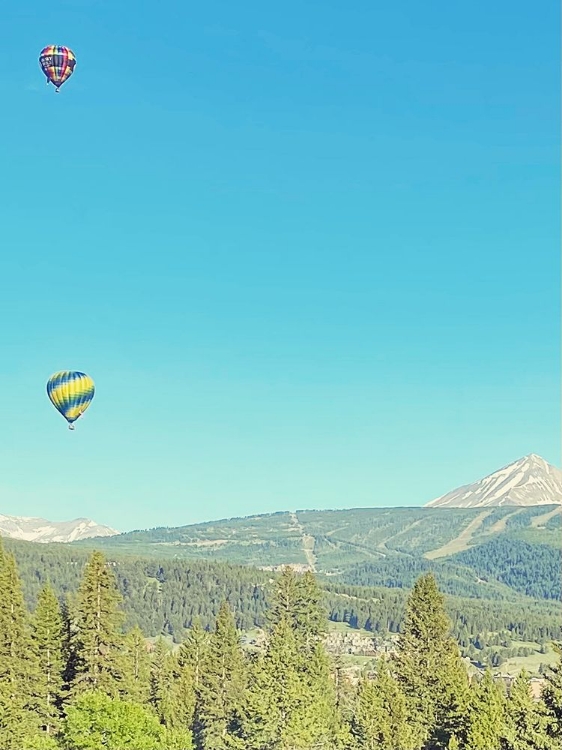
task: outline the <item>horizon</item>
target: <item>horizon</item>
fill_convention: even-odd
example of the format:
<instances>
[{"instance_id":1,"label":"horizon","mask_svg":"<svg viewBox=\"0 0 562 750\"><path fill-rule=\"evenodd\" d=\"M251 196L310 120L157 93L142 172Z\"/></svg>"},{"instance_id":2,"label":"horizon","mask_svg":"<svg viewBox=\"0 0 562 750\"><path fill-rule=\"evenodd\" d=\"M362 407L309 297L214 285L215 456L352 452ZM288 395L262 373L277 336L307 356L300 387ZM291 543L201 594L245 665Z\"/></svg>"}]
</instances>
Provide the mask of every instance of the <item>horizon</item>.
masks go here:
<instances>
[{"instance_id":1,"label":"horizon","mask_svg":"<svg viewBox=\"0 0 562 750\"><path fill-rule=\"evenodd\" d=\"M324 512L340 512L366 510L407 510L424 509L432 511L466 510L481 511L483 506L470 507L462 506L441 506L431 507L431 503L443 497L443 495L422 505L401 505L387 506L383 505L371 506L366 505L360 506L306 507L285 508L243 515L225 516L205 519L201 521L192 521L146 527L138 527L123 529L117 529L99 519L80 516L78 517L59 520L34 516L22 516L0 513L0 516L11 517L21 520L40 520L55 523L72 523L80 521L88 521L112 530L120 534L132 533L138 531L150 531L165 528L177 528L215 523L219 522L241 520L266 516L297 513ZM491 474L464 485L453 488L450 492L461 490L465 487L478 482L526 459L537 458L546 463L552 468L560 470L560 468L548 462L541 456L535 453L530 453L517 459L501 467ZM502 507L524 508L529 507L548 507L562 504L562 499L560 502L548 503L541 503L536 506L515 505ZM501 507L499 506L485 506L489 507Z\"/></svg>"},{"instance_id":2,"label":"horizon","mask_svg":"<svg viewBox=\"0 0 562 750\"><path fill-rule=\"evenodd\" d=\"M124 528L132 517L145 528L270 513L281 507L401 507L407 497L420 506L532 452L558 466L562 449L560 431L559 8L477 1L468 12L441 1L427 9L414 2L379 8L364 0L345 11L335 2L264 7L252 0L239 9L214 0L200 7L138 4L133 18L116 4L31 1L25 11L13 4L0 10L9 39L0 81L10 114L0 124L0 134L10 147L3 156L4 260L2 287L6 323L0 334L4 363L0 375L1 510L29 517L100 518L111 528ZM95 381L96 397L72 434L47 398L46 381L54 372L69 368L85 372ZM44 81L37 55L55 40L76 53L76 70L57 95Z\"/></svg>"}]
</instances>

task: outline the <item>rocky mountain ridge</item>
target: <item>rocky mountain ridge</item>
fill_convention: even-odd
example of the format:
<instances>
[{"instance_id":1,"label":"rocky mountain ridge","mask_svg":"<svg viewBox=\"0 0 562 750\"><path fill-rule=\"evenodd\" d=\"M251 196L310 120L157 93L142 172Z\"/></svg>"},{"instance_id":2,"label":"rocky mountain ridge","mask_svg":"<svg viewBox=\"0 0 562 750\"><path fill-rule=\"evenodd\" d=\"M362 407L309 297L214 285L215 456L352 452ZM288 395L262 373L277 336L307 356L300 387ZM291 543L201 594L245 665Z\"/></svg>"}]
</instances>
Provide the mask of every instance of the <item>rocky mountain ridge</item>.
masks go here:
<instances>
[{"instance_id":1,"label":"rocky mountain ridge","mask_svg":"<svg viewBox=\"0 0 562 750\"><path fill-rule=\"evenodd\" d=\"M69 521L54 522L41 518L4 515L0 514L0 536L27 541L47 543L52 542L67 543L95 537L105 537L117 535L117 531L87 518L80 518Z\"/></svg>"},{"instance_id":2,"label":"rocky mountain ridge","mask_svg":"<svg viewBox=\"0 0 562 750\"><path fill-rule=\"evenodd\" d=\"M530 454L473 483L462 486L426 504L425 507L438 508L481 508L511 506L528 507L532 506L562 504L562 471L535 454Z\"/></svg>"}]
</instances>

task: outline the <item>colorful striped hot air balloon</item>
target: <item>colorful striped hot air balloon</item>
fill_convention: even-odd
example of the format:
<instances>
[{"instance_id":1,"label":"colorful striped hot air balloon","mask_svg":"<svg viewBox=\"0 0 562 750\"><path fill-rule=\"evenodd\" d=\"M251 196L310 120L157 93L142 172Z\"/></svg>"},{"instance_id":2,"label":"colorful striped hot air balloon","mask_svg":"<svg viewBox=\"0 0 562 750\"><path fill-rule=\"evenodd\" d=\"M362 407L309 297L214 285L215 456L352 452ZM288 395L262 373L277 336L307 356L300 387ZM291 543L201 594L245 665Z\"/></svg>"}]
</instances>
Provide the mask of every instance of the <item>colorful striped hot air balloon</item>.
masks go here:
<instances>
[{"instance_id":1,"label":"colorful striped hot air balloon","mask_svg":"<svg viewBox=\"0 0 562 750\"><path fill-rule=\"evenodd\" d=\"M76 62L75 54L67 47L55 45L49 45L42 50L39 57L40 65L47 79L47 83L53 83L57 92L64 82L72 75Z\"/></svg>"},{"instance_id":2,"label":"colorful striped hot air balloon","mask_svg":"<svg viewBox=\"0 0 562 750\"><path fill-rule=\"evenodd\" d=\"M85 373L73 371L61 371L52 375L47 382L47 393L52 403L55 407L69 423L69 429L74 430L73 423L83 414L93 400L95 389L93 380Z\"/></svg>"}]
</instances>

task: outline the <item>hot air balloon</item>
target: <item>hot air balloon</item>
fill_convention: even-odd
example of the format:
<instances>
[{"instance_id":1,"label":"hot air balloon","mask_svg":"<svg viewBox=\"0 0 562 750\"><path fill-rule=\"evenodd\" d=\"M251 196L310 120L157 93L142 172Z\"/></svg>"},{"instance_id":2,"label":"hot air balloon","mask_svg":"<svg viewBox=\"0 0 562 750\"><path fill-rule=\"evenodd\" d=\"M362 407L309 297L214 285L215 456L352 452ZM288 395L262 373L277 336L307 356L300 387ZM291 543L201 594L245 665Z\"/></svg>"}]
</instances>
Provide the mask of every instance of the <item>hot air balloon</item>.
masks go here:
<instances>
[{"instance_id":1,"label":"hot air balloon","mask_svg":"<svg viewBox=\"0 0 562 750\"><path fill-rule=\"evenodd\" d=\"M83 414L90 404L94 396L95 388L93 380L85 373L67 370L54 373L47 382L47 395L55 407L69 423L69 429L74 430L74 422Z\"/></svg>"},{"instance_id":2,"label":"hot air balloon","mask_svg":"<svg viewBox=\"0 0 562 750\"><path fill-rule=\"evenodd\" d=\"M40 65L47 79L47 84L52 83L55 87L57 93L63 84L72 74L77 61L74 54L68 47L53 45L49 45L42 50L39 57Z\"/></svg>"}]
</instances>

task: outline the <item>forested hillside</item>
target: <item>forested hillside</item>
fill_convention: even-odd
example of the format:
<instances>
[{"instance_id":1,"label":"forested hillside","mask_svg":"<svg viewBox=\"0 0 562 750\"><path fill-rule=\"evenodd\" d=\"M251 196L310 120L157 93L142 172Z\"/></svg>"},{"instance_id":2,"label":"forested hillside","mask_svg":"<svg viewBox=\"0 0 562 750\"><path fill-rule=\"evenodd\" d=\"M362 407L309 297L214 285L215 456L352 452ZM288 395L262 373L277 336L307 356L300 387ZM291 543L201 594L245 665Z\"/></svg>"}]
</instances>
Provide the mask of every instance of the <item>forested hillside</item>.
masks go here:
<instances>
[{"instance_id":1,"label":"forested hillside","mask_svg":"<svg viewBox=\"0 0 562 750\"><path fill-rule=\"evenodd\" d=\"M355 585L398 587L411 588L415 579L422 573L432 571L435 575L442 590L453 595L461 593L466 596L482 599L513 599L513 593L517 592L538 599L560 600L562 596L562 582L560 574L562 567L562 551L549 545L534 544L502 536L442 560L434 560L408 555L396 555L369 562L349 566L337 579Z\"/></svg>"},{"instance_id":2,"label":"forested hillside","mask_svg":"<svg viewBox=\"0 0 562 750\"><path fill-rule=\"evenodd\" d=\"M165 554L205 557L210 555L248 564L308 563L303 541L321 542L323 546L313 550L319 570L328 572L335 566L361 561L389 550L416 555L430 554L462 538L458 543L476 544L504 534L533 541L539 539L560 548L562 544L558 531L562 522L562 505L517 508L507 507L482 509L436 508L362 508L342 510L281 512L241 518L228 519L172 528L165 527L142 531L133 531L105 539L94 540L106 549L128 548L143 552L157 547ZM284 559L291 549L295 559ZM92 545L93 540L84 540L78 544Z\"/></svg>"},{"instance_id":3,"label":"forested hillside","mask_svg":"<svg viewBox=\"0 0 562 750\"><path fill-rule=\"evenodd\" d=\"M229 602L238 629L245 630L266 625L266 600L279 574L248 567L202 561L139 558L123 555L111 555L108 560L116 576L128 628L137 624L147 636L167 635L180 642L196 617L204 627L213 627L221 601ZM470 656L476 663L497 665L512 655L519 642L534 644L537 650L548 640L562 638L562 622L559 605L513 594L510 599L480 600L463 596L463 580L458 578L453 595L446 595L446 605L454 633L465 655ZM400 587L386 588L390 581L380 581L378 587L363 586L359 567L356 585L343 584L329 577L319 579L329 619L334 622L347 622L354 628L362 628L381 636L399 631L403 622L407 592ZM5 540L5 548L14 552L22 576L25 599L30 608L34 608L42 586L49 581L58 595L73 594L77 591L89 552L66 545L43 545ZM410 570L404 586L411 588L424 569ZM402 575L400 568L394 575Z\"/></svg>"},{"instance_id":4,"label":"forested hillside","mask_svg":"<svg viewBox=\"0 0 562 750\"><path fill-rule=\"evenodd\" d=\"M76 545L82 548L100 548L111 554L118 553L162 559L166 558L221 561L269 568L292 564L347 584L372 586L411 587L419 573L433 571L442 590L449 594L492 599L513 599L513 593L560 601L562 594L559 571L562 564L562 506L539 506L521 508L453 509L402 508L280 513L180 527L131 532L111 538L86 540Z\"/></svg>"},{"instance_id":5,"label":"forested hillside","mask_svg":"<svg viewBox=\"0 0 562 750\"><path fill-rule=\"evenodd\" d=\"M161 638L150 650L139 627L127 628L116 576L120 564L109 564L99 552L93 553L85 565L67 558L79 572L76 596L59 599L49 585L42 586L33 611L26 608L16 559L0 547L0 749L7 750L239 750L428 750L560 750L562 675L560 657L545 673L540 699L534 702L529 678L523 671L505 692L488 671L471 681L454 640L442 597L431 573L418 578L407 599L395 652L379 659L376 668L352 680L338 660L331 659L321 642L327 624L323 595L311 573L300 576L288 568L274 581L266 596L266 640L260 649L252 653L243 652L230 604L221 600L213 626L207 631L196 621L183 634L181 646L172 653ZM358 591L346 594L351 602ZM51 560L50 573L58 569Z\"/></svg>"}]
</instances>

